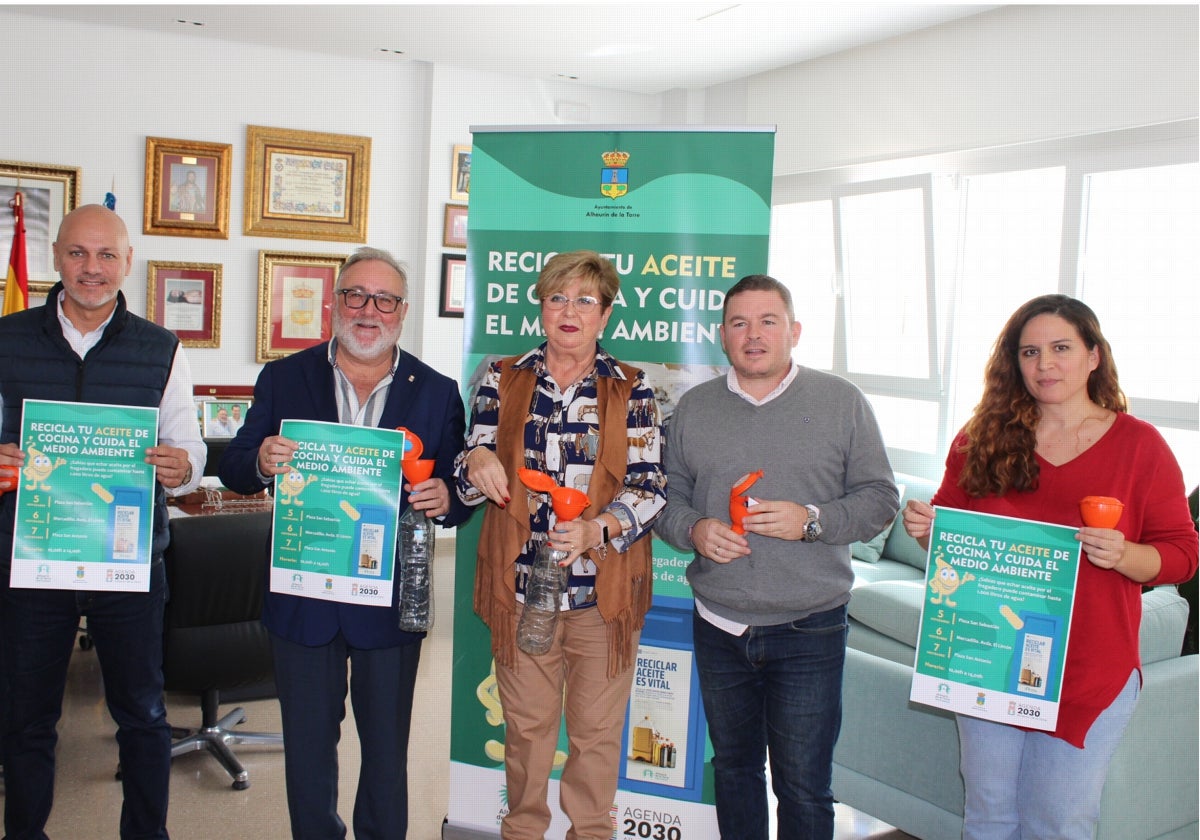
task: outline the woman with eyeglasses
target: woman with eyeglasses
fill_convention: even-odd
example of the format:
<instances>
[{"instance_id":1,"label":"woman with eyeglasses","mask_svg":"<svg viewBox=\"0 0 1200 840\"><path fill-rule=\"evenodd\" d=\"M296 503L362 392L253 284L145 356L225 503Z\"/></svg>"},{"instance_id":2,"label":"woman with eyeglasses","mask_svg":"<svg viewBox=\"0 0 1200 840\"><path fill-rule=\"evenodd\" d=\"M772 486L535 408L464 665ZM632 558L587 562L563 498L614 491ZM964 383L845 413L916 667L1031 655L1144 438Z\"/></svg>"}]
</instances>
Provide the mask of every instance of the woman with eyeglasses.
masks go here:
<instances>
[{"instance_id":1,"label":"woman with eyeglasses","mask_svg":"<svg viewBox=\"0 0 1200 840\"><path fill-rule=\"evenodd\" d=\"M504 755L508 805L500 833L507 840L542 839L552 820L547 798L550 773L564 760L556 745L563 713L570 747L560 779L560 802L577 840L608 840L614 831L610 811L616 792L622 731L641 629L652 595L650 527L665 505L665 478L661 465L661 420L658 405L642 371L620 363L600 347L598 340L611 315L620 282L612 263L591 250L557 254L546 263L535 285L546 342L522 355L502 359L491 366L475 395L466 448L456 461L457 492L465 504L487 504L478 547L474 608L490 629L497 685L506 723ZM548 541L552 548L566 552L570 576L550 650L534 657L515 644L527 579L539 548ZM591 503L575 521L556 521L548 496L527 491L517 476L521 467L552 475L558 485L585 491Z\"/></svg>"}]
</instances>

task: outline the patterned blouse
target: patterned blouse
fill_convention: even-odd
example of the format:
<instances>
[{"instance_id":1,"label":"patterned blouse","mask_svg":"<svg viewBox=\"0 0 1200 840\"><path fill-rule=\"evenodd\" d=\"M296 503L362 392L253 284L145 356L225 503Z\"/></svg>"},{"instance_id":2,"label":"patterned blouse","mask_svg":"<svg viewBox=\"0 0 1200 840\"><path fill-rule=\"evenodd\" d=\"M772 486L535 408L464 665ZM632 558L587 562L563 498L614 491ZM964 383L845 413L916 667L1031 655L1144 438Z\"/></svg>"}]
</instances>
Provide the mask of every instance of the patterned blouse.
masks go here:
<instances>
[{"instance_id":1,"label":"patterned blouse","mask_svg":"<svg viewBox=\"0 0 1200 840\"><path fill-rule=\"evenodd\" d=\"M545 342L519 359L512 367L533 370L538 378L524 432L525 466L551 475L561 485L587 492L599 445L597 387L597 376L625 378L613 357L597 346L594 370L562 392L545 365ZM663 442L660 411L652 391L640 372L630 395L627 416L628 464L623 491L603 509L621 521L623 532L612 540L613 548L622 552L648 531L664 507L666 479L661 464ZM471 449L483 445L494 451L499 409L500 362L492 364L475 394L466 448L457 458L455 468L458 496L467 505L478 505L487 498L469 482L465 462ZM526 581L539 548L556 522L548 495L528 491L515 475L508 478L514 505L526 496L532 534L516 561L517 599L523 603ZM595 565L587 556L580 556L572 564L563 608L575 609L596 606Z\"/></svg>"}]
</instances>

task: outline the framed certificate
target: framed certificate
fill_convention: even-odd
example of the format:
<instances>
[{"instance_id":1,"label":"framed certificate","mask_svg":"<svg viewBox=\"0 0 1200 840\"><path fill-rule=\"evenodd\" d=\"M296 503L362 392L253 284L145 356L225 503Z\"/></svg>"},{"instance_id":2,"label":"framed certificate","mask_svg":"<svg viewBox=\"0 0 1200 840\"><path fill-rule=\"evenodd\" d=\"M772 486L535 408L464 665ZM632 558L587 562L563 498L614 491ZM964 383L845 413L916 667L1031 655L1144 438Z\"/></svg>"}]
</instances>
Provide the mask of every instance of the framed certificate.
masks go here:
<instances>
[{"instance_id":1,"label":"framed certificate","mask_svg":"<svg viewBox=\"0 0 1200 840\"><path fill-rule=\"evenodd\" d=\"M364 137L252 126L248 127L244 233L251 235L358 242L366 242L371 139Z\"/></svg>"}]
</instances>

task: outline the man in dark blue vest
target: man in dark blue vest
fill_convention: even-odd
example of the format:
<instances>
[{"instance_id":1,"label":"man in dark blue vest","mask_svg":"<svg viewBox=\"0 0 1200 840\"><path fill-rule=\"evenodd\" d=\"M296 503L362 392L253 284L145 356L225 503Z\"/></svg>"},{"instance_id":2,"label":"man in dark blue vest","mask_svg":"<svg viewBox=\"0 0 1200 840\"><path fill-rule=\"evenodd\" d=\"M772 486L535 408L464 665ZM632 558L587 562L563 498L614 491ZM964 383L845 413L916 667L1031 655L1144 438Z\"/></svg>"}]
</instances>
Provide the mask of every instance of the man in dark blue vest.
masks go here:
<instances>
[{"instance_id":1,"label":"man in dark blue vest","mask_svg":"<svg viewBox=\"0 0 1200 840\"><path fill-rule=\"evenodd\" d=\"M186 494L198 484L207 457L195 414L191 372L177 338L169 331L129 312L120 289L133 264L126 226L113 211L90 204L66 215L53 247L54 265L60 276L44 305L0 318L0 465L21 467L27 455L19 447L24 399L33 399L159 408L157 445L146 450L156 476L149 592L133 592L19 588L9 585L16 493L0 496L0 616L4 687L9 693L2 738L5 773L5 828L7 840L41 840L51 811L55 764L56 724L60 716L70 658L81 616L86 615L103 675L106 703L116 723L124 798L120 827L122 840L165 838L171 742L163 699L162 644L165 583L162 554L169 539L166 494Z\"/></svg>"}]
</instances>

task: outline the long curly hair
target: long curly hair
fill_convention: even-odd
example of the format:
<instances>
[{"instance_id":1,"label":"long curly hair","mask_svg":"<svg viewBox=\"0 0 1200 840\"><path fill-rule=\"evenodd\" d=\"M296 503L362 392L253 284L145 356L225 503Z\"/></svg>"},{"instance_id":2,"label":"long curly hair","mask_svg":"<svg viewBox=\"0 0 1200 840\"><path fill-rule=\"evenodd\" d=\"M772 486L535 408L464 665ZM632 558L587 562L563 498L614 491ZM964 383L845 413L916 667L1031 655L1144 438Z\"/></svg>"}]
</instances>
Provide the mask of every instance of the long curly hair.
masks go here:
<instances>
[{"instance_id":1,"label":"long curly hair","mask_svg":"<svg viewBox=\"0 0 1200 840\"><path fill-rule=\"evenodd\" d=\"M1040 408L1025 386L1018 359L1020 336L1027 323L1037 316L1047 314L1057 315L1073 326L1089 351L1098 350L1098 367L1090 373L1087 384L1088 397L1100 407L1117 412L1128 411L1127 400L1119 385L1116 367L1109 344L1103 335L1096 314L1083 302L1062 294L1038 296L1025 303L1012 314L997 339L985 369L984 395L963 430L965 441L960 450L966 454L966 462L957 482L967 493L976 498L992 495L1002 495L1010 490L1031 491L1038 487L1039 469L1035 454L1037 425L1041 417Z\"/></svg>"}]
</instances>

